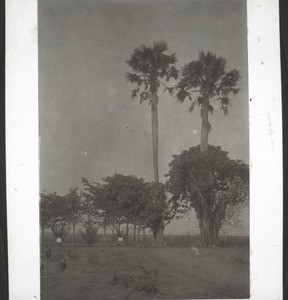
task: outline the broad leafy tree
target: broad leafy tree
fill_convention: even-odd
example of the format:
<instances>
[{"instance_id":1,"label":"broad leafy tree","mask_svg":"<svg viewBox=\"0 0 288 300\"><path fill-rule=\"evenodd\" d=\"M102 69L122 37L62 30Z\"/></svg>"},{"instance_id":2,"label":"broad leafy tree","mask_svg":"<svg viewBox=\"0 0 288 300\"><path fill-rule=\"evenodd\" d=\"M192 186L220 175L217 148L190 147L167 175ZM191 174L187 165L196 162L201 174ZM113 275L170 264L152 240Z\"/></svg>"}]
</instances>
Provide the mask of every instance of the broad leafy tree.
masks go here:
<instances>
[{"instance_id":1,"label":"broad leafy tree","mask_svg":"<svg viewBox=\"0 0 288 300\"><path fill-rule=\"evenodd\" d=\"M140 103L147 101L151 107L152 131L153 167L154 165L154 179L157 183L159 180L158 157L158 100L159 102L158 91L161 86L172 95L173 89L165 84L171 79L177 80L179 74L174 66L176 59L175 54L169 55L165 53L168 49L167 44L164 40L163 42L156 42L151 46L147 46L143 44L136 48L134 50L129 61L127 62L132 72L126 73L126 78L132 83L136 85L136 88L132 92L132 99L139 97L140 99Z\"/></svg>"},{"instance_id":2,"label":"broad leafy tree","mask_svg":"<svg viewBox=\"0 0 288 300\"><path fill-rule=\"evenodd\" d=\"M202 120L201 133L201 151L204 152L208 150L208 137L211 127L209 120L209 113L213 113L214 109L214 103L217 102L220 104L220 108L226 116L228 112L228 108L231 102L230 96L238 93L239 91L237 84L240 78L239 71L235 69L228 72L226 70L226 58L218 57L210 52L206 53L200 52L198 60L193 61L185 65L182 71L181 77L177 87L178 91L177 96L178 101L182 102L186 99L191 100L190 113L194 110L195 106L199 106L201 111L200 115Z\"/></svg>"},{"instance_id":3,"label":"broad leafy tree","mask_svg":"<svg viewBox=\"0 0 288 300\"><path fill-rule=\"evenodd\" d=\"M73 223L73 214L70 207L68 198L64 196L59 195L56 193L41 193L41 200L40 213L42 230L44 227L51 229L55 237L56 238L60 238L65 239L71 228L71 224Z\"/></svg>"},{"instance_id":4,"label":"broad leafy tree","mask_svg":"<svg viewBox=\"0 0 288 300\"><path fill-rule=\"evenodd\" d=\"M44 238L45 233L45 229L50 229L50 227L53 215L52 217L53 210L52 212L51 207L52 204L53 206L53 202L54 196L44 191L44 192L40 194L40 218L41 234L41 238L43 243L44 243L45 237Z\"/></svg>"},{"instance_id":5,"label":"broad leafy tree","mask_svg":"<svg viewBox=\"0 0 288 300\"><path fill-rule=\"evenodd\" d=\"M90 199L89 201L92 206L94 211L95 211L94 215L97 216L97 224L103 228L104 232L104 240L106 244L107 239L106 232L107 234L107 229L111 224L111 218L112 213L110 204L106 199L104 192L103 187L104 186L99 183L93 182L89 182L86 178L82 177L82 182L84 186L84 189L83 194L86 198ZM89 204L87 206L89 209Z\"/></svg>"},{"instance_id":6,"label":"broad leafy tree","mask_svg":"<svg viewBox=\"0 0 288 300\"><path fill-rule=\"evenodd\" d=\"M130 175L114 174L115 175L104 178L104 188L106 200L112 204L109 206L113 207L113 213L117 226L117 232L122 235L121 225L125 223L126 225L126 233L128 233L129 228L129 224L133 224L134 234L134 244L136 241L136 230L140 225L141 220L140 216L146 205L145 192L145 184L143 178L139 178Z\"/></svg>"},{"instance_id":7,"label":"broad leafy tree","mask_svg":"<svg viewBox=\"0 0 288 300\"><path fill-rule=\"evenodd\" d=\"M90 183L87 179L82 177L82 182L84 186L84 189L81 194L81 203L82 223L85 231L81 230L80 233L82 237L86 241L87 245L92 245L96 240L96 235L98 231L99 227L103 225L103 215L101 207L102 202L103 198L103 190L102 186L98 183Z\"/></svg>"},{"instance_id":8,"label":"broad leafy tree","mask_svg":"<svg viewBox=\"0 0 288 300\"><path fill-rule=\"evenodd\" d=\"M97 238L97 234L102 222L101 214L100 209L101 194L99 193L100 185L99 186L99 190L97 185L94 193L87 192L87 188L81 194L81 204L82 224L85 230L81 229L79 231L80 235L85 241L88 246L92 245L96 242ZM86 180L82 178L82 182Z\"/></svg>"},{"instance_id":9,"label":"broad leafy tree","mask_svg":"<svg viewBox=\"0 0 288 300\"><path fill-rule=\"evenodd\" d=\"M219 232L225 220L227 208L236 206L243 202L248 201L249 193L249 170L247 165L239 160L233 160L228 157L228 153L224 151L219 147L212 146L204 153L202 153L199 146L184 151L179 155L174 155L172 160L169 165L170 169L168 176L167 187L172 196L170 200L170 204L171 210L174 214L186 212L194 208L199 223L201 238L201 243L203 247L210 247L216 244Z\"/></svg>"}]
</instances>

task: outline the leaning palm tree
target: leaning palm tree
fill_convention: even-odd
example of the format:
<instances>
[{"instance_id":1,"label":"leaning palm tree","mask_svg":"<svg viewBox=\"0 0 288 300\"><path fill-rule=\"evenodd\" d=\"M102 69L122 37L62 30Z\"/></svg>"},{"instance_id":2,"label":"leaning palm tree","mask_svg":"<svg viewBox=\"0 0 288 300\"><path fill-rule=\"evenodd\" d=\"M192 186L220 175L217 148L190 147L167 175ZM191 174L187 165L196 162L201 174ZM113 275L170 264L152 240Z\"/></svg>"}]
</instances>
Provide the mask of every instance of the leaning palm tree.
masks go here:
<instances>
[{"instance_id":1,"label":"leaning palm tree","mask_svg":"<svg viewBox=\"0 0 288 300\"><path fill-rule=\"evenodd\" d=\"M130 60L127 62L132 72L126 73L126 78L132 83L136 84L136 88L132 90L132 99L140 95L140 103L147 100L151 108L152 130L152 144L153 156L154 178L154 182L159 182L158 153L158 112L157 107L159 98L158 97L158 91L161 86L172 95L173 91L173 87L169 87L165 84L172 78L176 80L178 77L178 73L174 65L176 61L176 57L174 53L170 55L164 54L168 49L167 42L163 41L158 42L154 42L152 46L146 46L143 44L133 50Z\"/></svg>"},{"instance_id":2,"label":"leaning palm tree","mask_svg":"<svg viewBox=\"0 0 288 300\"><path fill-rule=\"evenodd\" d=\"M224 112L225 116L228 112L228 107L230 104L230 95L233 94L235 95L240 91L236 86L240 77L239 71L235 69L226 73L226 58L218 57L210 52L206 54L202 51L200 52L198 60L189 63L185 65L182 71L181 78L177 86L178 91L177 94L177 100L181 102L188 98L192 103L188 111L192 112L197 104L201 109L201 113L200 115L202 120L201 133L201 139L200 148L203 153L208 149L208 137L211 127L208 119L209 117L209 113L213 113L214 109L212 102L220 102L220 109Z\"/></svg>"}]
</instances>

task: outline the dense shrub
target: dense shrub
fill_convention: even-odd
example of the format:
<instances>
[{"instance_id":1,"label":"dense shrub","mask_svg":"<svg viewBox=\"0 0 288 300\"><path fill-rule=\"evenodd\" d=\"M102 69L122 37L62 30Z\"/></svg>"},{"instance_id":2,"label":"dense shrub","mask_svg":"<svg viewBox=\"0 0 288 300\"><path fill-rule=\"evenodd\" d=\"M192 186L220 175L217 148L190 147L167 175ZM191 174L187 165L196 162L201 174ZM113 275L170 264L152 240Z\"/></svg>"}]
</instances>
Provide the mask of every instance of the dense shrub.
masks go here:
<instances>
[{"instance_id":1,"label":"dense shrub","mask_svg":"<svg viewBox=\"0 0 288 300\"><path fill-rule=\"evenodd\" d=\"M99 227L98 227L94 225L90 222L87 222L84 226L84 232L81 228L79 232L81 237L82 237L85 242L86 242L87 246L92 246L97 240L97 235Z\"/></svg>"}]
</instances>

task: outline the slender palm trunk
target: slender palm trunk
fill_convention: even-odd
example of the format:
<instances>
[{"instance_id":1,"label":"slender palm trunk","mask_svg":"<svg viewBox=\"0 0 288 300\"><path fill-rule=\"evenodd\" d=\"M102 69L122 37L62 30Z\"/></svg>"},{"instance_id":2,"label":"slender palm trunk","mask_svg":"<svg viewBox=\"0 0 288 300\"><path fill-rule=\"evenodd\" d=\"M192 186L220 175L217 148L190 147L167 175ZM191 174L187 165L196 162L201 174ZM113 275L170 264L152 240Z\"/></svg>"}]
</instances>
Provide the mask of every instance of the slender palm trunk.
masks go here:
<instances>
[{"instance_id":1,"label":"slender palm trunk","mask_svg":"<svg viewBox=\"0 0 288 300\"><path fill-rule=\"evenodd\" d=\"M154 181L157 182L159 182L159 176L158 157L158 115L157 102L156 95L153 95L151 105L151 109L152 129L152 141L153 159L154 177Z\"/></svg>"},{"instance_id":2,"label":"slender palm trunk","mask_svg":"<svg viewBox=\"0 0 288 300\"><path fill-rule=\"evenodd\" d=\"M209 99L205 100L203 104L201 118L202 118L201 133L201 141L200 148L201 152L204 152L208 150L208 141L209 129L210 125L208 119L208 100Z\"/></svg>"},{"instance_id":3,"label":"slender palm trunk","mask_svg":"<svg viewBox=\"0 0 288 300\"><path fill-rule=\"evenodd\" d=\"M159 176L158 155L158 115L157 100L157 96L155 93L152 97L151 107L152 127L152 141L153 157L154 177L154 181L158 183L159 181ZM154 241L154 245L161 246L165 245L164 244L164 225L163 223L163 227L159 228L159 229L156 234L155 232Z\"/></svg>"}]
</instances>

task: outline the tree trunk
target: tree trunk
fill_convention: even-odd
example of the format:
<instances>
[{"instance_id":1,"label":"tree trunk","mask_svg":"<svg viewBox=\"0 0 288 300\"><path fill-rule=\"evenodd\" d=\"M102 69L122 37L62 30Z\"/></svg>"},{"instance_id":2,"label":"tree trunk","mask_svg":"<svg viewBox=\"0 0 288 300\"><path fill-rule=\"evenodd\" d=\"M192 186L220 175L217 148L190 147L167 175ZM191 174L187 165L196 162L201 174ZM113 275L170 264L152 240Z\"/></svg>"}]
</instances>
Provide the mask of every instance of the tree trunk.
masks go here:
<instances>
[{"instance_id":1,"label":"tree trunk","mask_svg":"<svg viewBox=\"0 0 288 300\"><path fill-rule=\"evenodd\" d=\"M76 225L77 224L73 223L73 248L75 245L75 229Z\"/></svg>"},{"instance_id":2,"label":"tree trunk","mask_svg":"<svg viewBox=\"0 0 288 300\"><path fill-rule=\"evenodd\" d=\"M61 241L60 245L62 246L62 245L64 241L64 234L65 236L64 229L64 221L61 221L61 234L60 232Z\"/></svg>"},{"instance_id":3,"label":"tree trunk","mask_svg":"<svg viewBox=\"0 0 288 300\"><path fill-rule=\"evenodd\" d=\"M129 240L129 222L126 222L126 226L125 237L125 241L128 242Z\"/></svg>"},{"instance_id":4,"label":"tree trunk","mask_svg":"<svg viewBox=\"0 0 288 300\"><path fill-rule=\"evenodd\" d=\"M209 114L208 107L208 103L209 105L208 99L203 102L203 104L201 116L202 121L201 130L201 139L200 148L201 152L204 152L208 150L208 138L210 127L209 129L210 125L208 119L208 112Z\"/></svg>"},{"instance_id":5,"label":"tree trunk","mask_svg":"<svg viewBox=\"0 0 288 300\"><path fill-rule=\"evenodd\" d=\"M122 223L118 222L117 231L118 235L117 233L117 241L119 236L120 238L122 236L121 231L121 224Z\"/></svg>"},{"instance_id":6,"label":"tree trunk","mask_svg":"<svg viewBox=\"0 0 288 300\"><path fill-rule=\"evenodd\" d=\"M141 227L142 226L138 225L137 230L137 245L140 241L140 233Z\"/></svg>"},{"instance_id":7,"label":"tree trunk","mask_svg":"<svg viewBox=\"0 0 288 300\"><path fill-rule=\"evenodd\" d=\"M114 219L112 222L112 241L114 241L115 230L114 225Z\"/></svg>"},{"instance_id":8,"label":"tree trunk","mask_svg":"<svg viewBox=\"0 0 288 300\"><path fill-rule=\"evenodd\" d=\"M106 223L104 223L104 229L103 227L104 231L104 244L106 245L107 240L106 237Z\"/></svg>"},{"instance_id":9,"label":"tree trunk","mask_svg":"<svg viewBox=\"0 0 288 300\"><path fill-rule=\"evenodd\" d=\"M153 157L154 177L154 181L158 183L159 181L159 176L158 155L158 114L157 101L157 97L156 92L152 97L151 107L152 127L152 143ZM155 233L154 240L154 246L159 247L163 247L164 245L164 225L163 223L163 228L159 229L157 233Z\"/></svg>"},{"instance_id":10,"label":"tree trunk","mask_svg":"<svg viewBox=\"0 0 288 300\"><path fill-rule=\"evenodd\" d=\"M151 109L152 129L152 141L153 159L154 177L154 181L157 182L159 182L159 176L158 157L158 115L157 102L156 95L152 95Z\"/></svg>"},{"instance_id":11,"label":"tree trunk","mask_svg":"<svg viewBox=\"0 0 288 300\"><path fill-rule=\"evenodd\" d=\"M154 239L154 246L157 247L163 247L165 246L164 231L164 226L160 228L156 233Z\"/></svg>"},{"instance_id":12,"label":"tree trunk","mask_svg":"<svg viewBox=\"0 0 288 300\"><path fill-rule=\"evenodd\" d=\"M155 232L153 232L153 247L156 247L156 237L157 233Z\"/></svg>"},{"instance_id":13,"label":"tree trunk","mask_svg":"<svg viewBox=\"0 0 288 300\"><path fill-rule=\"evenodd\" d=\"M143 227L143 241L147 240L146 239L145 231L145 227Z\"/></svg>"},{"instance_id":14,"label":"tree trunk","mask_svg":"<svg viewBox=\"0 0 288 300\"><path fill-rule=\"evenodd\" d=\"M202 212L201 214L199 227L200 227L201 245L203 248L209 247L210 241L209 223L208 216L207 217L207 212Z\"/></svg>"},{"instance_id":15,"label":"tree trunk","mask_svg":"<svg viewBox=\"0 0 288 300\"><path fill-rule=\"evenodd\" d=\"M203 212L202 211L200 218L199 223L201 239L201 246L206 248L209 247L215 247L218 237L220 228L219 224L213 221L212 216L208 215L207 211Z\"/></svg>"},{"instance_id":16,"label":"tree trunk","mask_svg":"<svg viewBox=\"0 0 288 300\"><path fill-rule=\"evenodd\" d=\"M136 239L136 223L134 223L134 227L133 240L134 245L135 245Z\"/></svg>"}]
</instances>

